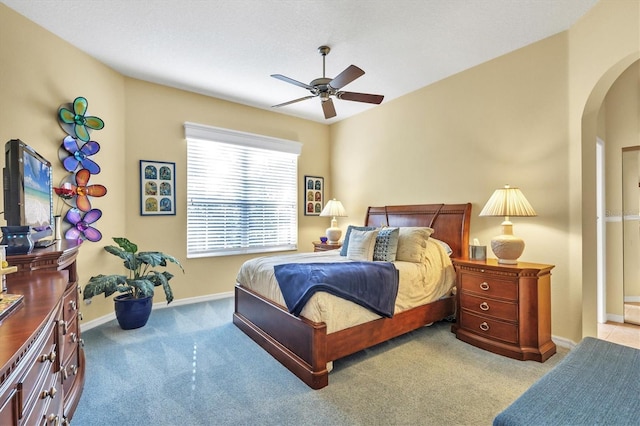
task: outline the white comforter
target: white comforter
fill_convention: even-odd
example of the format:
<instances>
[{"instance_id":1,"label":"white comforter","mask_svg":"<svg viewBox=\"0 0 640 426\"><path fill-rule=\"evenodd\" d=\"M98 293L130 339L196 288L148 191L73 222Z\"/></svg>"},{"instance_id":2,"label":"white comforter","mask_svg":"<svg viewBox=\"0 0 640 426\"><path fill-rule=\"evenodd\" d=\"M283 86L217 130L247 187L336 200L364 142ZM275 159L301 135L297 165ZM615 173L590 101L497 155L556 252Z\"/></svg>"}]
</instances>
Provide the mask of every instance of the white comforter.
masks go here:
<instances>
[{"instance_id":1,"label":"white comforter","mask_svg":"<svg viewBox=\"0 0 640 426\"><path fill-rule=\"evenodd\" d=\"M427 241L427 260L423 263L415 263L399 261L393 262L399 272L399 287L395 305L396 314L414 307L426 304L449 294L455 282L455 273L451 261L444 248L435 239L431 238ZM244 263L237 276L237 283L285 307L286 305L274 274L274 265L292 263L349 262L350 260L340 254L340 249L322 252L270 256L255 258ZM377 314L352 302L324 292L318 292L307 302L300 315L314 322L324 322L327 327L327 334L380 318Z\"/></svg>"}]
</instances>

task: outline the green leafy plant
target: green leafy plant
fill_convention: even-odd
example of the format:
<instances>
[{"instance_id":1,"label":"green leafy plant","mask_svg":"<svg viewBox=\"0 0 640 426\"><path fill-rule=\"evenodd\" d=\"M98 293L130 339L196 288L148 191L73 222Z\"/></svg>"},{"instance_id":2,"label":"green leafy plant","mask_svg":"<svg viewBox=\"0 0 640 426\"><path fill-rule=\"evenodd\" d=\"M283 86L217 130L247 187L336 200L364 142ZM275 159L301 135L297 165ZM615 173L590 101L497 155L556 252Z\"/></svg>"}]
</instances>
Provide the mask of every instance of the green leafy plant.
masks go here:
<instances>
[{"instance_id":1,"label":"green leafy plant","mask_svg":"<svg viewBox=\"0 0 640 426\"><path fill-rule=\"evenodd\" d=\"M142 298L154 295L154 287L162 285L168 305L173 299L173 293L169 282L174 275L166 271L161 272L151 269L159 266L166 267L169 262L175 263L184 271L183 267L175 257L157 251L138 252L138 246L125 238L113 237L114 242L118 243L118 247L111 245L103 247L107 252L124 259L124 267L129 271L127 275L98 275L90 278L83 291L83 299L87 300L99 294L104 294L106 298L116 292L127 294L133 298Z\"/></svg>"}]
</instances>

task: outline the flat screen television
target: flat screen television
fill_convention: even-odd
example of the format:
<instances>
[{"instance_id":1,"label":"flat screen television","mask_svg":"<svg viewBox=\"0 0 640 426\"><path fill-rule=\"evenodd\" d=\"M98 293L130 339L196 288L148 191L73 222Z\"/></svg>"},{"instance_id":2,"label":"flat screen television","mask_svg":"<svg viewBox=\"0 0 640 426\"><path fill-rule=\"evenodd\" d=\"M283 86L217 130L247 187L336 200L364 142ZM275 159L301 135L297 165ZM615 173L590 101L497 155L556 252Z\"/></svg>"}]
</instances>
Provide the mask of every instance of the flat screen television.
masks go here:
<instances>
[{"instance_id":1,"label":"flat screen television","mask_svg":"<svg viewBox=\"0 0 640 426\"><path fill-rule=\"evenodd\" d=\"M22 141L14 138L5 144L5 167L3 171L4 195L4 216L8 226L26 226L31 227L31 240L36 242L52 234L53 208L53 194L52 171L51 163Z\"/></svg>"}]
</instances>

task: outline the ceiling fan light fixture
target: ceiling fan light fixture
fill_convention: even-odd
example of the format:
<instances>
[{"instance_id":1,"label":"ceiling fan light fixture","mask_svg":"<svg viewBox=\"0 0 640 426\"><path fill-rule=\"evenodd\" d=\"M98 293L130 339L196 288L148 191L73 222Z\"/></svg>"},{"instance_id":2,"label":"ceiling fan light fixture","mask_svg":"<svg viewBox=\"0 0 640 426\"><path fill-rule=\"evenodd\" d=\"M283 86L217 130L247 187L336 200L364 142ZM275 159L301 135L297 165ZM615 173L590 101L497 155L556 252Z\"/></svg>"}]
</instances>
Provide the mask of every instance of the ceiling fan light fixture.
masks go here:
<instances>
[{"instance_id":1,"label":"ceiling fan light fixture","mask_svg":"<svg viewBox=\"0 0 640 426\"><path fill-rule=\"evenodd\" d=\"M322 107L326 120L336 116L331 96L344 100L375 104L381 103L384 96L380 95L337 91L366 73L363 70L354 65L349 66L334 78L327 78L325 74L325 61L326 55L332 50L327 46L320 46L317 51L323 56L323 73L322 77L314 79L308 84L303 83L280 74L273 74L270 76L283 81L301 87L311 92L311 96L308 96L279 104L271 107L280 107L292 104L297 102L315 97L320 97Z\"/></svg>"}]
</instances>

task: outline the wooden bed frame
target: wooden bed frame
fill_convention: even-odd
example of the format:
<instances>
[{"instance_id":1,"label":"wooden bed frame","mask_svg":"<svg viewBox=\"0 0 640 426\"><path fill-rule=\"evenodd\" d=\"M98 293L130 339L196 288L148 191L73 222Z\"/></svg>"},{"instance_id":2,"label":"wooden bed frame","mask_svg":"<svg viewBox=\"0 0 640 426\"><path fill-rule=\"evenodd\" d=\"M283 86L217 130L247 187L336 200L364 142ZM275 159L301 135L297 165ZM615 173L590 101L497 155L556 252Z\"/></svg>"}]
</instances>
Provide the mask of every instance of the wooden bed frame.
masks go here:
<instances>
[{"instance_id":1,"label":"wooden bed frame","mask_svg":"<svg viewBox=\"0 0 640 426\"><path fill-rule=\"evenodd\" d=\"M286 308L267 299L248 289L236 284L235 289L235 310L232 322L311 388L319 389L328 385L327 363L383 342L454 314L455 310L454 295L397 314L390 318L383 318L329 334L324 323L313 322L303 317L297 317L289 313ZM461 257L468 249L471 203L463 204L437 204L373 207L368 208L365 220L365 226L380 226L385 225L397 227L414 226L427 226L434 229L433 237L449 243L453 251L451 257Z\"/></svg>"}]
</instances>

